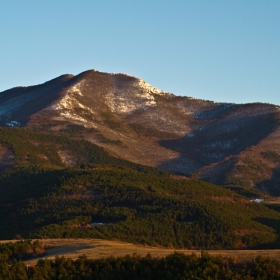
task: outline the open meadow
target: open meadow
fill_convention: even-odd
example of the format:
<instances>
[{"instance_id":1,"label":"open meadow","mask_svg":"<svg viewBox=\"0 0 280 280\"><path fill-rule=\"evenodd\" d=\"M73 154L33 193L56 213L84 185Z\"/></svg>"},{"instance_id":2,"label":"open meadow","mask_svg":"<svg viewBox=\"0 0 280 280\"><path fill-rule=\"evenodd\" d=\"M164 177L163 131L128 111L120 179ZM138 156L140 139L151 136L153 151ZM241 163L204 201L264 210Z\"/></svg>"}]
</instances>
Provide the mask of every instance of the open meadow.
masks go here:
<instances>
[{"instance_id":1,"label":"open meadow","mask_svg":"<svg viewBox=\"0 0 280 280\"><path fill-rule=\"evenodd\" d=\"M146 246L123 242L98 239L75 239L73 238L69 239L44 239L40 240L41 245L46 248L45 253L41 256L24 261L34 265L39 259L44 258L53 259L57 256L63 256L67 258L76 259L82 255L86 255L88 258L97 260L98 259L113 257L121 257L127 255L136 255L145 256L149 253L152 258L163 258L175 252L180 252L188 255L191 254L196 254L198 257L202 252L199 250L177 250L170 248L165 248ZM249 261L254 259L259 255L266 257L270 257L271 259L280 260L280 249L270 250L208 250L204 251L213 256L231 257L236 261ZM4 241L0 241L0 243L15 242L17 240L6 240Z\"/></svg>"}]
</instances>

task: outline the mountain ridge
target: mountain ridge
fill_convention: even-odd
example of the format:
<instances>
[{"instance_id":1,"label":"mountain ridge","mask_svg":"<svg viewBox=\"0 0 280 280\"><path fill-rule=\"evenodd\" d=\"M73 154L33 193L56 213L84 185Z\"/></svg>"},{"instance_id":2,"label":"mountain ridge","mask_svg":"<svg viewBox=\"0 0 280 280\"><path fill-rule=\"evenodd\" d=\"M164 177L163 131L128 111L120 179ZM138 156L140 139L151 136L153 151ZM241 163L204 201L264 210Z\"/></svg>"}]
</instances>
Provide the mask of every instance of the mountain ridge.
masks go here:
<instances>
[{"instance_id":1,"label":"mountain ridge","mask_svg":"<svg viewBox=\"0 0 280 280\"><path fill-rule=\"evenodd\" d=\"M143 80L126 74L104 73L92 69L75 76L69 74L63 75L37 86L11 89L0 93L0 125L5 126L22 126L38 131L71 137L83 138L102 147L114 156L138 163L161 168L173 172L224 185L238 185L248 187L256 187L275 194L280 193L279 184L280 180L278 155L280 155L279 135L280 107L272 104L262 103L237 104L233 103L224 103L179 96L169 93L150 85ZM274 157L264 156L274 152ZM72 132L75 125L78 132Z\"/></svg>"}]
</instances>

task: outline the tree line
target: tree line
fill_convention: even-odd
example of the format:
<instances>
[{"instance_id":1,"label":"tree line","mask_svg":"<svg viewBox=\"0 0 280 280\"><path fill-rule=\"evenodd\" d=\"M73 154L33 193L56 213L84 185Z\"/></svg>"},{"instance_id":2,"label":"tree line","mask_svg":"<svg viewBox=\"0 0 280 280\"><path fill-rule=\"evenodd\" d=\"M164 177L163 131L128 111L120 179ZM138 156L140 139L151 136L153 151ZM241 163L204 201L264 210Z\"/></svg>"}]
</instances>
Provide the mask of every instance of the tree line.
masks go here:
<instances>
[{"instance_id":1,"label":"tree line","mask_svg":"<svg viewBox=\"0 0 280 280\"><path fill-rule=\"evenodd\" d=\"M211 279L252 280L259 279L263 280L270 279L279 279L280 271L280 262L272 259L259 256L252 260L244 262L240 261L236 258L222 257L214 257L202 251L200 256L194 255L187 255L180 253L175 253L163 258L152 259L150 255L143 257L137 255L121 257L116 258L112 257L106 259L96 260L89 259L85 256L81 256L76 260L63 257L57 257L53 260L47 259L40 259L35 266L31 266L19 260L15 260L11 262L0 262L0 280L8 280L12 279L25 280L53 280L57 279L78 280L87 280L92 279L105 280L141 280L156 280L191 279L200 280Z\"/></svg>"}]
</instances>

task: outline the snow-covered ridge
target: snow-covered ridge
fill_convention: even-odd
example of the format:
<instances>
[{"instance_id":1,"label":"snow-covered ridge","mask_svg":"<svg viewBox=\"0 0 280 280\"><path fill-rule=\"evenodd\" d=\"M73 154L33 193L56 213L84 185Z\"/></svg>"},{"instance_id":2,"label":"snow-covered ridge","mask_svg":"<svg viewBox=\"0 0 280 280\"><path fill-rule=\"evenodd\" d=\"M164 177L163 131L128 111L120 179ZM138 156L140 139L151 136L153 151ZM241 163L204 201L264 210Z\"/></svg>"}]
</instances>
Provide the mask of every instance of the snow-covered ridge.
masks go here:
<instances>
[{"instance_id":1,"label":"snow-covered ridge","mask_svg":"<svg viewBox=\"0 0 280 280\"><path fill-rule=\"evenodd\" d=\"M139 86L146 91L150 93L158 94L162 95L166 93L164 91L149 84L143 80L142 79L138 79L139 83Z\"/></svg>"},{"instance_id":2,"label":"snow-covered ridge","mask_svg":"<svg viewBox=\"0 0 280 280\"><path fill-rule=\"evenodd\" d=\"M67 93L56 106L55 108L56 110L63 109L72 109L75 107L85 108L85 106L78 102L78 101L76 98L77 95L81 96L83 95L80 89L81 83L82 82L80 82L68 90Z\"/></svg>"},{"instance_id":3,"label":"snow-covered ridge","mask_svg":"<svg viewBox=\"0 0 280 280\"><path fill-rule=\"evenodd\" d=\"M120 75L135 79L137 81L137 85L144 90L145 90L151 93L158 94L168 94L168 93L158 88L151 85L142 79L135 76L130 75L125 73L112 73L110 74L114 76L118 76Z\"/></svg>"},{"instance_id":4,"label":"snow-covered ridge","mask_svg":"<svg viewBox=\"0 0 280 280\"><path fill-rule=\"evenodd\" d=\"M65 96L61 99L59 103L56 104L49 107L50 110L54 110L59 111L59 113L60 117L57 119L66 119L74 121L76 121L84 123L88 122L87 120L75 112L75 109L80 108L91 113L91 115L95 113L89 108L80 103L78 99L76 99L80 96L84 96L81 89L84 81L80 81L82 82L78 83L74 86L67 90L67 92Z\"/></svg>"},{"instance_id":5,"label":"snow-covered ridge","mask_svg":"<svg viewBox=\"0 0 280 280\"><path fill-rule=\"evenodd\" d=\"M126 114L130 114L137 110L147 110L148 108L157 106L155 95L165 95L170 94L164 91L149 84L142 79L127 74L121 73L112 73L113 81L113 87L111 91L106 93L105 99L108 107L115 113ZM125 80L125 77L130 78Z\"/></svg>"},{"instance_id":6,"label":"snow-covered ridge","mask_svg":"<svg viewBox=\"0 0 280 280\"><path fill-rule=\"evenodd\" d=\"M71 104L74 99L76 103L77 101L75 97L79 96L83 96L82 92L81 91L81 87L83 83L83 81L78 83L69 89L68 88L67 93L63 99L62 99L60 103L63 107L67 108ZM79 105L83 106L82 104Z\"/></svg>"}]
</instances>

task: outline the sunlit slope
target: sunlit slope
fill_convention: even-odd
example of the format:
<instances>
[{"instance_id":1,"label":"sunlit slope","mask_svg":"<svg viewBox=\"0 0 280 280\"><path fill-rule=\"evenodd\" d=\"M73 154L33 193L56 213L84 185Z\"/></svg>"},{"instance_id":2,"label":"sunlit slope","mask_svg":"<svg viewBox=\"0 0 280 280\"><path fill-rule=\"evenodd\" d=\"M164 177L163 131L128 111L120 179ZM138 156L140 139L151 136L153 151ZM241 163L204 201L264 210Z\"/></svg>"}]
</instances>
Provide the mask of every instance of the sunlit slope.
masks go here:
<instances>
[{"instance_id":1,"label":"sunlit slope","mask_svg":"<svg viewBox=\"0 0 280 280\"><path fill-rule=\"evenodd\" d=\"M2 170L13 167L18 168L37 167L41 168L60 169L68 167L78 166L90 163L96 163L109 164L126 167L130 167L135 169L144 170L148 172L155 172L160 174L165 172L158 169L132 163L128 161L117 158L110 155L102 148L85 140L72 139L68 137L61 136L57 136L40 132L35 132L31 130L22 128L0 128L0 147L1 151L0 166Z\"/></svg>"}]
</instances>

